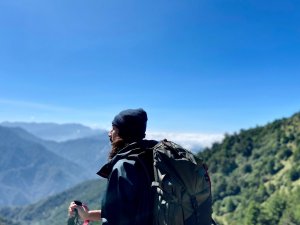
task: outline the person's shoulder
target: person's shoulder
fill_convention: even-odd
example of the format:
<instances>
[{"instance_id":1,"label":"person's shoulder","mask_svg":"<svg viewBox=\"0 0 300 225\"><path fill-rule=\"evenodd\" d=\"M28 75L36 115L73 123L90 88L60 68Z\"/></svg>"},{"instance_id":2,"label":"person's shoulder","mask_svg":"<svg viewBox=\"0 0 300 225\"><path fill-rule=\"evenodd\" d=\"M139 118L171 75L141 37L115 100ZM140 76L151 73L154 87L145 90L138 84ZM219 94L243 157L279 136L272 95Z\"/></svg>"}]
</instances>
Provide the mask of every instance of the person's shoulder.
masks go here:
<instances>
[{"instance_id":1,"label":"person's shoulder","mask_svg":"<svg viewBox=\"0 0 300 225\"><path fill-rule=\"evenodd\" d=\"M125 175L123 174L130 173L134 173L136 172L139 166L139 162L138 157L128 157L120 159L114 164L112 170L116 170L120 172L118 173Z\"/></svg>"},{"instance_id":2,"label":"person's shoulder","mask_svg":"<svg viewBox=\"0 0 300 225\"><path fill-rule=\"evenodd\" d=\"M118 155L119 156L118 158L113 165L113 170L117 169L118 170L129 170L133 169L138 166L139 166L140 162L145 160L150 161L151 158L152 160L152 148L159 142L155 140L151 140L143 139L142 141L133 143L129 146L127 147L127 151L123 153Z\"/></svg>"},{"instance_id":3,"label":"person's shoulder","mask_svg":"<svg viewBox=\"0 0 300 225\"><path fill-rule=\"evenodd\" d=\"M144 148L152 148L159 142L156 140L152 140L144 139L143 141L142 139L141 146Z\"/></svg>"},{"instance_id":4,"label":"person's shoulder","mask_svg":"<svg viewBox=\"0 0 300 225\"><path fill-rule=\"evenodd\" d=\"M141 176L140 161L134 158L124 158L119 160L115 163L115 164L112 169L112 173L110 174L117 174L118 177L122 177L127 180L129 180L133 183L137 183L141 178L142 174Z\"/></svg>"}]
</instances>

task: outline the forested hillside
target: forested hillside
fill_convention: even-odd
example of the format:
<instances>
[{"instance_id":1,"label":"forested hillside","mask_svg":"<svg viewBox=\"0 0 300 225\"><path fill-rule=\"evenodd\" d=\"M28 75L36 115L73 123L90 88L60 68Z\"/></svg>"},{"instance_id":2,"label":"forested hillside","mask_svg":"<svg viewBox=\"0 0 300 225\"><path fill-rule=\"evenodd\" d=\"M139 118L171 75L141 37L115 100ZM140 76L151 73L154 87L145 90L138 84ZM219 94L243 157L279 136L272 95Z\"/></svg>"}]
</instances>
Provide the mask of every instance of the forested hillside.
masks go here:
<instances>
[{"instance_id":1,"label":"forested hillside","mask_svg":"<svg viewBox=\"0 0 300 225\"><path fill-rule=\"evenodd\" d=\"M214 204L214 215L220 224L229 225L287 225L300 224L300 133L300 112L289 118L280 119L261 127L241 131L232 135L227 135L222 143L215 143L210 149L206 149L202 152L198 154L207 161L211 175Z\"/></svg>"},{"instance_id":2,"label":"forested hillside","mask_svg":"<svg viewBox=\"0 0 300 225\"><path fill-rule=\"evenodd\" d=\"M18 225L6 219L3 219L1 216L0 219L0 225Z\"/></svg>"},{"instance_id":3,"label":"forested hillside","mask_svg":"<svg viewBox=\"0 0 300 225\"><path fill-rule=\"evenodd\" d=\"M60 142L50 141L44 140L39 138L19 127L8 127L0 126L0 197L0 206L8 206L26 205L60 192L77 184L83 181L97 178L96 172L107 160L109 145L108 137L106 133L101 133L98 135Z\"/></svg>"},{"instance_id":4,"label":"forested hillside","mask_svg":"<svg viewBox=\"0 0 300 225\"><path fill-rule=\"evenodd\" d=\"M70 202L74 200L80 200L88 205L90 209L99 209L100 204L102 196L104 192L106 181L102 179L97 179L84 182L68 190L61 193L40 201L34 204L25 207L5 208L0 209L0 225L2 225L1 221L1 217L6 217L2 221L8 222L9 219L15 223L3 223L6 225L58 225L67 224L68 214L68 207ZM96 225L101 223L89 223L92 225Z\"/></svg>"}]
</instances>

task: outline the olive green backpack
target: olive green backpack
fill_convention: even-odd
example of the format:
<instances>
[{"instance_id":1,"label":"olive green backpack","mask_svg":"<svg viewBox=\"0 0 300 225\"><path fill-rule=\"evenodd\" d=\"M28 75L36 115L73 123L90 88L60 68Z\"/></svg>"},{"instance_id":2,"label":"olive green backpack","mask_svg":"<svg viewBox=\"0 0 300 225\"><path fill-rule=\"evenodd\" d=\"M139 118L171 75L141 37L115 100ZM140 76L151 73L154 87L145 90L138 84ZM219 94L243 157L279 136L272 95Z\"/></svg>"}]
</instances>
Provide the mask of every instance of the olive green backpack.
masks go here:
<instances>
[{"instance_id":1,"label":"olive green backpack","mask_svg":"<svg viewBox=\"0 0 300 225\"><path fill-rule=\"evenodd\" d=\"M215 223L212 219L212 206L211 185L207 170L207 167L202 160L189 151L179 145L167 140L163 140L154 146L153 153L154 180L152 183L152 187L154 190L154 212L153 225L210 225Z\"/></svg>"}]
</instances>

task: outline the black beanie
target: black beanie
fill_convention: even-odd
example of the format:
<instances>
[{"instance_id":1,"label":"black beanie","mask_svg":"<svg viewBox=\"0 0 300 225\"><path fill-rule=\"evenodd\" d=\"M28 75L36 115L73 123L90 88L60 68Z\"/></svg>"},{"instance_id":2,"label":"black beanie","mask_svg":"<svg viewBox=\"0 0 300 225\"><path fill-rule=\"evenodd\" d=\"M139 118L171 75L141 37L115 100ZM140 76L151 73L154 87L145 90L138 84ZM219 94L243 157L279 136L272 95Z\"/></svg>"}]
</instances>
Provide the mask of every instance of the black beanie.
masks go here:
<instances>
[{"instance_id":1,"label":"black beanie","mask_svg":"<svg viewBox=\"0 0 300 225\"><path fill-rule=\"evenodd\" d=\"M147 113L141 108L137 109L129 109L122 111L117 115L115 117L113 121L112 120L112 125L116 126L119 130L119 136L125 140L129 140L134 141L142 140L145 136L146 129L147 123Z\"/></svg>"}]
</instances>

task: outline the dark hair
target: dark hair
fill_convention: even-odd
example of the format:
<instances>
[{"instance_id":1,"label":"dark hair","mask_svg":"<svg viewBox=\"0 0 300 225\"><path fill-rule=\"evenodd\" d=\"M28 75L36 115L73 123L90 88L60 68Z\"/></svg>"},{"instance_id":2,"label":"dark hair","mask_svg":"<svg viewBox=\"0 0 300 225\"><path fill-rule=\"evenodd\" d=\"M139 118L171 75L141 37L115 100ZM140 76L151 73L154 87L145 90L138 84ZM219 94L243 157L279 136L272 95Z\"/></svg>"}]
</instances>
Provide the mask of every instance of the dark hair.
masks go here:
<instances>
[{"instance_id":1,"label":"dark hair","mask_svg":"<svg viewBox=\"0 0 300 225\"><path fill-rule=\"evenodd\" d=\"M123 138L117 137L117 139L113 142L111 144L112 147L108 157L110 161L121 149L122 149L128 145L129 143L122 139Z\"/></svg>"}]
</instances>

